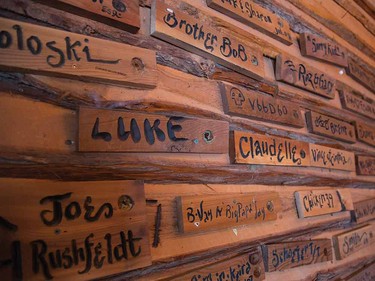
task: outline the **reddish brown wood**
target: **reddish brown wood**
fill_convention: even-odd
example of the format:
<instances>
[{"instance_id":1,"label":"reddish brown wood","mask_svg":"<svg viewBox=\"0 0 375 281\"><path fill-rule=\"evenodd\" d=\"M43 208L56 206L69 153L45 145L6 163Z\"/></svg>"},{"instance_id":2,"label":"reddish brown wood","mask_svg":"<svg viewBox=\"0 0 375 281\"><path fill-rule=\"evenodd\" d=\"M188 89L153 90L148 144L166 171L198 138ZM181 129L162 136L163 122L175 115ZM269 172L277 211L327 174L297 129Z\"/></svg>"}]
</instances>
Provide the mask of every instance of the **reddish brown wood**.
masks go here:
<instances>
[{"instance_id":1,"label":"reddish brown wood","mask_svg":"<svg viewBox=\"0 0 375 281\"><path fill-rule=\"evenodd\" d=\"M375 146L375 127L370 125L367 123L357 121L356 124L356 132L357 140L364 143L368 144L372 146Z\"/></svg>"},{"instance_id":2,"label":"reddish brown wood","mask_svg":"<svg viewBox=\"0 0 375 281\"><path fill-rule=\"evenodd\" d=\"M366 68L362 66L357 63L350 57L348 60L347 74L352 78L370 90L375 93L375 75L369 70L370 66L366 66Z\"/></svg>"},{"instance_id":3,"label":"reddish brown wood","mask_svg":"<svg viewBox=\"0 0 375 281\"><path fill-rule=\"evenodd\" d=\"M309 143L310 152L311 166L339 170L351 171L355 172L355 156L353 152L346 151L324 146Z\"/></svg>"},{"instance_id":4,"label":"reddish brown wood","mask_svg":"<svg viewBox=\"0 0 375 281\"><path fill-rule=\"evenodd\" d=\"M374 157L358 155L356 156L356 160L357 174L360 175L374 176L375 174L375 157Z\"/></svg>"},{"instance_id":5,"label":"reddish brown wood","mask_svg":"<svg viewBox=\"0 0 375 281\"><path fill-rule=\"evenodd\" d=\"M341 92L340 90L340 97L343 108L347 109L358 114L368 117L372 119L375 119L375 106L373 102L373 100L371 103L356 95L352 92L350 92L346 90L342 90Z\"/></svg>"},{"instance_id":6,"label":"reddish brown wood","mask_svg":"<svg viewBox=\"0 0 375 281\"><path fill-rule=\"evenodd\" d=\"M353 203L354 207L353 216L355 220L357 223L361 223L372 219L375 218L375 198L371 198L371 199L359 201L360 202L355 202Z\"/></svg>"}]
</instances>

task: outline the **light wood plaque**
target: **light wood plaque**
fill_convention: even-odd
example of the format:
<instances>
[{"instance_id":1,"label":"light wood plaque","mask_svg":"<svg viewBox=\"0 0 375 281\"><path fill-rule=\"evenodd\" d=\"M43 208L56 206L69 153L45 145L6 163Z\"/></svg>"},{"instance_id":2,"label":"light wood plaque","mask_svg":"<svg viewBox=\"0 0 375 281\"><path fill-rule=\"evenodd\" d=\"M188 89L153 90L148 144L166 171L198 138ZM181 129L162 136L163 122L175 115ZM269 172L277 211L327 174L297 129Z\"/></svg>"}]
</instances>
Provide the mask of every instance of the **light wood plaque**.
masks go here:
<instances>
[{"instance_id":1,"label":"light wood plaque","mask_svg":"<svg viewBox=\"0 0 375 281\"><path fill-rule=\"evenodd\" d=\"M358 122L357 120L356 125L356 132L357 140L361 142L365 143L372 146L375 146L375 129L374 125L372 126L363 122Z\"/></svg>"},{"instance_id":2,"label":"light wood plaque","mask_svg":"<svg viewBox=\"0 0 375 281\"><path fill-rule=\"evenodd\" d=\"M372 219L375 218L375 198L371 198L371 199L364 200L357 202L353 202L354 210L352 211L353 215L354 218L357 223L361 223Z\"/></svg>"},{"instance_id":3,"label":"light wood plaque","mask_svg":"<svg viewBox=\"0 0 375 281\"><path fill-rule=\"evenodd\" d=\"M353 152L346 151L323 146L310 143L309 145L310 149L310 155L311 163L310 161L311 166L316 167L334 169L336 170L355 171L355 156Z\"/></svg>"}]
</instances>

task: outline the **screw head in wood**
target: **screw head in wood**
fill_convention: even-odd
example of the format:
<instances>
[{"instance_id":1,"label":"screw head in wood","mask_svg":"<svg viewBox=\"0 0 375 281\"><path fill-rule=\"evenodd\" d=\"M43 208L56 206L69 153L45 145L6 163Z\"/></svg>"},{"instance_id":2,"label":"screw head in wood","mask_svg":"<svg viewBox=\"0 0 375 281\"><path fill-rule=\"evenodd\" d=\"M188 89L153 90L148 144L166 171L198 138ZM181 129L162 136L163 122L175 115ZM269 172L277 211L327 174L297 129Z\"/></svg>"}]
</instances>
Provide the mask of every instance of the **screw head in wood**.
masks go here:
<instances>
[{"instance_id":1,"label":"screw head in wood","mask_svg":"<svg viewBox=\"0 0 375 281\"><path fill-rule=\"evenodd\" d=\"M250 258L250 263L254 265L258 264L260 260L259 254L255 253L251 255Z\"/></svg>"},{"instance_id":2,"label":"screw head in wood","mask_svg":"<svg viewBox=\"0 0 375 281\"><path fill-rule=\"evenodd\" d=\"M256 267L254 270L254 275L257 279L258 278L260 277L262 272L261 273L261 268L260 267Z\"/></svg>"},{"instance_id":3,"label":"screw head in wood","mask_svg":"<svg viewBox=\"0 0 375 281\"><path fill-rule=\"evenodd\" d=\"M134 206L135 204L134 200L128 195L123 195L119 197L118 202L118 206L120 210L130 211Z\"/></svg>"}]
</instances>

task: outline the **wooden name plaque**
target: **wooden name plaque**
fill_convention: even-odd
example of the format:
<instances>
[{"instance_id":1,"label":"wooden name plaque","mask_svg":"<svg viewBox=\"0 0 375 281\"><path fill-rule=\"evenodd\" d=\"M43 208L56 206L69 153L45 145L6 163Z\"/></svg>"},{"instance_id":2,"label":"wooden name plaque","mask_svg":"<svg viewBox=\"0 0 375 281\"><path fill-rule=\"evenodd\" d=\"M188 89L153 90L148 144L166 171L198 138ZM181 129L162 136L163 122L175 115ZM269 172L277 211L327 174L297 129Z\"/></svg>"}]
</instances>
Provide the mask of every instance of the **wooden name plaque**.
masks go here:
<instances>
[{"instance_id":1,"label":"wooden name plaque","mask_svg":"<svg viewBox=\"0 0 375 281\"><path fill-rule=\"evenodd\" d=\"M195 18L180 11L175 7L169 6L158 0L154 0L152 5L151 18L151 35L175 45L179 47L215 61L233 70L258 80L262 80L264 76L264 66L263 55L259 48L251 47L234 36L232 32L224 33L212 27L207 21L201 22Z\"/></svg>"},{"instance_id":2,"label":"wooden name plaque","mask_svg":"<svg viewBox=\"0 0 375 281\"><path fill-rule=\"evenodd\" d=\"M337 44L331 41L315 35L307 33L301 33L300 36L300 42L301 54L306 57L315 58L315 59L331 63L340 66L346 67L348 64L347 52L344 48Z\"/></svg>"},{"instance_id":3,"label":"wooden name plaque","mask_svg":"<svg viewBox=\"0 0 375 281\"><path fill-rule=\"evenodd\" d=\"M357 161L356 162L357 174L360 175L371 176L375 176L375 157L363 156L357 155L356 158Z\"/></svg>"},{"instance_id":4,"label":"wooden name plaque","mask_svg":"<svg viewBox=\"0 0 375 281\"><path fill-rule=\"evenodd\" d=\"M336 235L332 237L336 258L337 260L341 260L363 249L368 247L375 242L375 233L373 225L367 225L362 227L358 228Z\"/></svg>"},{"instance_id":5,"label":"wooden name plaque","mask_svg":"<svg viewBox=\"0 0 375 281\"><path fill-rule=\"evenodd\" d=\"M29 72L39 74L83 80L93 82L100 82L146 88L154 88L157 82L156 55L154 51L82 35L3 18L0 18L0 70L6 70Z\"/></svg>"},{"instance_id":6,"label":"wooden name plaque","mask_svg":"<svg viewBox=\"0 0 375 281\"><path fill-rule=\"evenodd\" d=\"M172 117L150 114L145 114L112 110L105 110L85 108L80 108L79 115L79 151L86 152L182 152L223 154L228 153L229 126L228 122L204 119L179 117L171 116Z\"/></svg>"},{"instance_id":7,"label":"wooden name plaque","mask_svg":"<svg viewBox=\"0 0 375 281\"><path fill-rule=\"evenodd\" d=\"M344 211L346 210L345 206L341 199L339 191L332 189L319 189L315 190L310 190L296 191L294 194L299 218L302 218L318 216L328 214Z\"/></svg>"},{"instance_id":8,"label":"wooden name plaque","mask_svg":"<svg viewBox=\"0 0 375 281\"><path fill-rule=\"evenodd\" d=\"M231 131L230 146L231 159L233 163L248 164L262 164L271 165L294 166L309 166L310 162L310 157L308 143L284 138L261 135L240 131Z\"/></svg>"},{"instance_id":9,"label":"wooden name plaque","mask_svg":"<svg viewBox=\"0 0 375 281\"><path fill-rule=\"evenodd\" d=\"M334 169L336 170L355 171L355 156L353 152L346 151L318 145L309 143L310 151L311 166L316 167Z\"/></svg>"},{"instance_id":10,"label":"wooden name plaque","mask_svg":"<svg viewBox=\"0 0 375 281\"><path fill-rule=\"evenodd\" d=\"M375 75L368 70L367 70L363 67L359 65L351 58L349 58L348 61L348 66L346 69L349 76L370 90L375 93Z\"/></svg>"},{"instance_id":11,"label":"wooden name plaque","mask_svg":"<svg viewBox=\"0 0 375 281\"><path fill-rule=\"evenodd\" d=\"M247 25L248 25L287 45L293 44L289 23L272 12L265 9L251 0L244 0L240 2L234 1L212 0L207 0L207 5L212 8Z\"/></svg>"},{"instance_id":12,"label":"wooden name plaque","mask_svg":"<svg viewBox=\"0 0 375 281\"><path fill-rule=\"evenodd\" d=\"M201 197L191 196L177 197L178 219L178 224L180 232L194 232L222 228L226 228L244 225L260 223L268 221L272 221L277 219L277 215L281 208L281 203L278 193L274 192L266 192L264 193L236 194L226 195L209 195Z\"/></svg>"},{"instance_id":13,"label":"wooden name plaque","mask_svg":"<svg viewBox=\"0 0 375 281\"><path fill-rule=\"evenodd\" d=\"M274 98L270 96L241 88L222 84L221 87L224 109L224 113L232 115L251 118L268 122L276 123L300 128L304 127L304 121L298 106L289 102Z\"/></svg>"},{"instance_id":14,"label":"wooden name plaque","mask_svg":"<svg viewBox=\"0 0 375 281\"><path fill-rule=\"evenodd\" d=\"M267 272L271 272L283 270L298 267L300 266L314 264L328 261L332 261L333 257L332 248L330 239L316 239L318 240L289 242L273 244L262 246L266 273Z\"/></svg>"},{"instance_id":15,"label":"wooden name plaque","mask_svg":"<svg viewBox=\"0 0 375 281\"><path fill-rule=\"evenodd\" d=\"M336 81L332 78L326 74L312 67L307 65L301 61L291 56L284 54L279 54L276 58L276 80L281 81L306 90L322 96L328 98L333 99L335 94L336 85Z\"/></svg>"},{"instance_id":16,"label":"wooden name plaque","mask_svg":"<svg viewBox=\"0 0 375 281\"><path fill-rule=\"evenodd\" d=\"M1 219L0 238L1 242L0 261L8 261L0 269L2 280L90 280L151 265L148 228L143 183L135 181L69 182L58 182L35 180L19 180L1 179L0 184L0 213Z\"/></svg>"},{"instance_id":17,"label":"wooden name plaque","mask_svg":"<svg viewBox=\"0 0 375 281\"><path fill-rule=\"evenodd\" d=\"M356 130L357 140L364 143L368 144L372 146L375 146L375 127L373 126L371 126L363 122L358 122L357 120L356 125Z\"/></svg>"},{"instance_id":18,"label":"wooden name plaque","mask_svg":"<svg viewBox=\"0 0 375 281\"><path fill-rule=\"evenodd\" d=\"M36 0L42 3L69 12L111 25L128 31L134 33L135 33L140 29L139 2L132 0L58 0L54 1L48 0Z\"/></svg>"},{"instance_id":19,"label":"wooden name plaque","mask_svg":"<svg viewBox=\"0 0 375 281\"><path fill-rule=\"evenodd\" d=\"M371 199L361 201L353 203L354 209L354 211L352 211L353 217L357 223L359 223L367 221L371 219L375 218L375 198L371 198Z\"/></svg>"},{"instance_id":20,"label":"wooden name plaque","mask_svg":"<svg viewBox=\"0 0 375 281\"><path fill-rule=\"evenodd\" d=\"M375 262L365 267L360 269L344 279L344 281L374 281L375 279Z\"/></svg>"},{"instance_id":21,"label":"wooden name plaque","mask_svg":"<svg viewBox=\"0 0 375 281\"><path fill-rule=\"evenodd\" d=\"M305 113L306 117L307 127L309 132L315 134L328 137L350 143L355 143L356 141L355 133L355 129L353 125L347 122L326 115L311 111Z\"/></svg>"},{"instance_id":22,"label":"wooden name plaque","mask_svg":"<svg viewBox=\"0 0 375 281\"><path fill-rule=\"evenodd\" d=\"M343 108L347 109L355 113L368 117L372 119L375 119L375 105L366 101L347 91L340 91L340 97Z\"/></svg>"}]
</instances>

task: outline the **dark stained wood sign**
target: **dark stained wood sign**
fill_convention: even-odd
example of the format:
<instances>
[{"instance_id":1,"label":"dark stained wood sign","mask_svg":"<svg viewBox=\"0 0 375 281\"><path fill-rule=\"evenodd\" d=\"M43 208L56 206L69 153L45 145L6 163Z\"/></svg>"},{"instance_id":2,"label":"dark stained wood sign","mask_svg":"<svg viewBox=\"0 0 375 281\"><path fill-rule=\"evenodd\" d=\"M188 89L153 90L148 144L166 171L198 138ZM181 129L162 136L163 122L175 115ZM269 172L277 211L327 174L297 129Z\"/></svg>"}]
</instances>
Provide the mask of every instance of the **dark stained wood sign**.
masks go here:
<instances>
[{"instance_id":1,"label":"dark stained wood sign","mask_svg":"<svg viewBox=\"0 0 375 281\"><path fill-rule=\"evenodd\" d=\"M283 270L298 267L300 266L314 264L333 260L333 256L331 244L331 239L316 239L318 240L304 241L288 242L273 244L262 246L266 272L271 272Z\"/></svg>"},{"instance_id":2,"label":"dark stained wood sign","mask_svg":"<svg viewBox=\"0 0 375 281\"><path fill-rule=\"evenodd\" d=\"M340 194L338 190L330 189L317 189L315 190L308 190L296 191L294 194L299 218L302 218L318 216L328 214L344 211L346 210L344 203L342 201Z\"/></svg>"},{"instance_id":3,"label":"dark stained wood sign","mask_svg":"<svg viewBox=\"0 0 375 281\"><path fill-rule=\"evenodd\" d=\"M310 156L308 143L284 138L261 135L240 131L232 131L230 141L231 141L230 148L231 158L233 163L248 164L262 164L271 165L294 166L310 166Z\"/></svg>"},{"instance_id":4,"label":"dark stained wood sign","mask_svg":"<svg viewBox=\"0 0 375 281\"><path fill-rule=\"evenodd\" d=\"M247 25L248 25L287 45L293 44L289 23L272 12L265 9L251 0L244 0L239 2L235 1L211 0L207 0L207 5L212 8Z\"/></svg>"},{"instance_id":5,"label":"dark stained wood sign","mask_svg":"<svg viewBox=\"0 0 375 281\"><path fill-rule=\"evenodd\" d=\"M229 126L227 122L214 120L169 116L171 117L151 114L145 114L112 110L105 110L85 108L80 108L79 115L79 151L90 152L180 152L203 153L210 153L223 154L228 153Z\"/></svg>"},{"instance_id":6,"label":"dark stained wood sign","mask_svg":"<svg viewBox=\"0 0 375 281\"><path fill-rule=\"evenodd\" d=\"M355 80L370 90L375 93L375 75L368 70L367 70L363 67L359 65L351 58L349 58L348 61L348 67L346 68L347 72L348 75Z\"/></svg>"},{"instance_id":7,"label":"dark stained wood sign","mask_svg":"<svg viewBox=\"0 0 375 281\"><path fill-rule=\"evenodd\" d=\"M356 157L357 163L356 161L357 174L360 175L371 176L375 176L375 157L357 155Z\"/></svg>"},{"instance_id":8,"label":"dark stained wood sign","mask_svg":"<svg viewBox=\"0 0 375 281\"><path fill-rule=\"evenodd\" d=\"M369 220L375 218L375 198L370 198L372 199L369 199L353 203L354 209L353 213L352 211L353 217L357 223L361 223Z\"/></svg>"},{"instance_id":9,"label":"dark stained wood sign","mask_svg":"<svg viewBox=\"0 0 375 281\"><path fill-rule=\"evenodd\" d=\"M1 219L0 236L1 244L0 261L8 261L6 265L0 268L1 280L90 280L151 265L148 229L143 183L134 181L70 182L57 182L37 180L19 180L1 179L0 184L0 215Z\"/></svg>"},{"instance_id":10,"label":"dark stained wood sign","mask_svg":"<svg viewBox=\"0 0 375 281\"><path fill-rule=\"evenodd\" d=\"M311 166L316 167L326 168L338 170L355 171L355 157L354 153L343 150L336 149L324 146L309 143L310 151Z\"/></svg>"},{"instance_id":11,"label":"dark stained wood sign","mask_svg":"<svg viewBox=\"0 0 375 281\"><path fill-rule=\"evenodd\" d=\"M54 1L48 0L36 0L42 3L57 8L98 21L135 33L139 30L140 26L139 5L139 1L129 0L58 0Z\"/></svg>"},{"instance_id":12,"label":"dark stained wood sign","mask_svg":"<svg viewBox=\"0 0 375 281\"><path fill-rule=\"evenodd\" d=\"M315 35L307 33L301 33L300 36L300 42L301 54L306 57L314 58L319 60L327 62L340 66L346 67L348 64L348 60L347 53L346 49L335 43L331 41Z\"/></svg>"},{"instance_id":13,"label":"dark stained wood sign","mask_svg":"<svg viewBox=\"0 0 375 281\"><path fill-rule=\"evenodd\" d=\"M198 196L191 196L177 197L178 220L178 224L180 232L194 232L222 228L226 228L244 225L260 223L268 221L272 221L277 219L277 215L281 208L281 203L278 193L274 192L266 192L262 193L239 194L223 195L211 195L196 197Z\"/></svg>"},{"instance_id":14,"label":"dark stained wood sign","mask_svg":"<svg viewBox=\"0 0 375 281\"><path fill-rule=\"evenodd\" d=\"M375 127L367 124L363 122L358 122L357 120L356 125L356 130L357 140L364 143L368 144L372 146L375 146Z\"/></svg>"},{"instance_id":15,"label":"dark stained wood sign","mask_svg":"<svg viewBox=\"0 0 375 281\"><path fill-rule=\"evenodd\" d=\"M341 260L363 249L368 247L375 242L375 233L373 225L367 225L362 227L358 228L336 235L332 237L336 258L337 260Z\"/></svg>"},{"instance_id":16,"label":"dark stained wood sign","mask_svg":"<svg viewBox=\"0 0 375 281\"><path fill-rule=\"evenodd\" d=\"M202 22L191 16L179 11L179 9L167 5L160 1L153 1L151 20L151 35L158 38L166 41L179 47L215 61L233 70L258 80L262 80L264 76L264 66L263 55L259 48L251 47L237 38L229 31L225 33L214 28L206 21Z\"/></svg>"},{"instance_id":17,"label":"dark stained wood sign","mask_svg":"<svg viewBox=\"0 0 375 281\"><path fill-rule=\"evenodd\" d=\"M276 123L300 128L304 127L304 121L298 106L287 101L280 100L264 94L242 88L224 84L222 84L221 89L224 108L224 113L237 116L247 117L268 122Z\"/></svg>"},{"instance_id":18,"label":"dark stained wood sign","mask_svg":"<svg viewBox=\"0 0 375 281\"><path fill-rule=\"evenodd\" d=\"M276 80L281 81L306 90L322 96L328 98L333 99L335 94L336 84L336 80L332 78L326 74L312 67L307 65L301 61L289 55L283 54L279 54L276 58Z\"/></svg>"},{"instance_id":19,"label":"dark stained wood sign","mask_svg":"<svg viewBox=\"0 0 375 281\"><path fill-rule=\"evenodd\" d=\"M344 281L371 281L375 280L375 262L373 262L373 263L355 272L349 276L344 279Z\"/></svg>"},{"instance_id":20,"label":"dark stained wood sign","mask_svg":"<svg viewBox=\"0 0 375 281\"><path fill-rule=\"evenodd\" d=\"M353 125L347 122L325 115L313 111L309 111L305 113L308 131L315 134L332 138L350 143L355 143L356 141L355 133L355 129Z\"/></svg>"},{"instance_id":21,"label":"dark stained wood sign","mask_svg":"<svg viewBox=\"0 0 375 281\"><path fill-rule=\"evenodd\" d=\"M146 88L154 88L157 82L156 55L154 51L82 35L3 18L0 18L0 69L6 71L10 70L15 71L31 72L35 74L39 74L76 79L94 82L100 82Z\"/></svg>"},{"instance_id":22,"label":"dark stained wood sign","mask_svg":"<svg viewBox=\"0 0 375 281\"><path fill-rule=\"evenodd\" d=\"M375 107L374 103L370 103L347 91L340 91L340 97L343 108L347 109L355 113L368 117L372 119L375 119Z\"/></svg>"}]
</instances>

